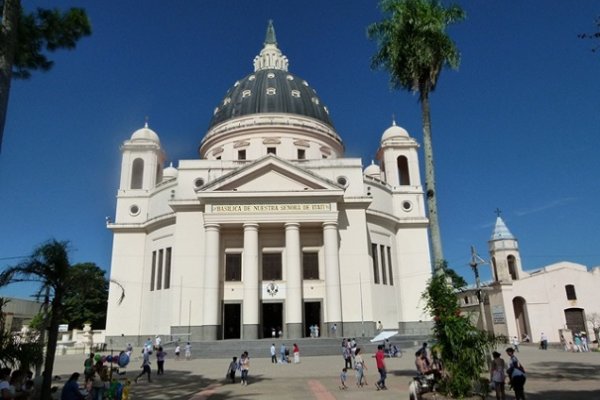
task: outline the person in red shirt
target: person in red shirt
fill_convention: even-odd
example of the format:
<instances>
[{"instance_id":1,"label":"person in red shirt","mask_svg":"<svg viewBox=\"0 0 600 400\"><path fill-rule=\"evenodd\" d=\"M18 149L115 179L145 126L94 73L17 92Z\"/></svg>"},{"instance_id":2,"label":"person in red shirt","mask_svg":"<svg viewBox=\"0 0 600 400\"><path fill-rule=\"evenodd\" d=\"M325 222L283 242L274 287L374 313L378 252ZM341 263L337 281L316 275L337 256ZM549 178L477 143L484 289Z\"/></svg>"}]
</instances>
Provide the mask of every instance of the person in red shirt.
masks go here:
<instances>
[{"instance_id":1,"label":"person in red shirt","mask_svg":"<svg viewBox=\"0 0 600 400\"><path fill-rule=\"evenodd\" d=\"M385 383L387 373L384 358L385 358L384 347L383 345L378 345L378 350L375 356L376 360L376 364L378 371L380 375L380 379L375 383L377 390L387 390Z\"/></svg>"}]
</instances>

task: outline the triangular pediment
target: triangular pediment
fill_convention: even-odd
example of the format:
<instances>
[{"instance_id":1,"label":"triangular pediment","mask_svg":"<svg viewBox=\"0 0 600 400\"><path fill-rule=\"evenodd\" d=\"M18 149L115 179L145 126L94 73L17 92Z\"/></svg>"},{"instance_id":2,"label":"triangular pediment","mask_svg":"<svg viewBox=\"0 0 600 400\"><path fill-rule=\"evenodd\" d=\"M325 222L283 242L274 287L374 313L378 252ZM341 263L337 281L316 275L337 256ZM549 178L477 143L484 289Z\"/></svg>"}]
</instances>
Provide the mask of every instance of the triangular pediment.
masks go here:
<instances>
[{"instance_id":1,"label":"triangular pediment","mask_svg":"<svg viewBox=\"0 0 600 400\"><path fill-rule=\"evenodd\" d=\"M340 186L326 179L286 161L280 159L275 156L269 155L252 163L221 177L198 190L199 195L217 192L237 192L248 193L271 192L299 192L314 191L325 192L330 191L339 192L343 190Z\"/></svg>"}]
</instances>

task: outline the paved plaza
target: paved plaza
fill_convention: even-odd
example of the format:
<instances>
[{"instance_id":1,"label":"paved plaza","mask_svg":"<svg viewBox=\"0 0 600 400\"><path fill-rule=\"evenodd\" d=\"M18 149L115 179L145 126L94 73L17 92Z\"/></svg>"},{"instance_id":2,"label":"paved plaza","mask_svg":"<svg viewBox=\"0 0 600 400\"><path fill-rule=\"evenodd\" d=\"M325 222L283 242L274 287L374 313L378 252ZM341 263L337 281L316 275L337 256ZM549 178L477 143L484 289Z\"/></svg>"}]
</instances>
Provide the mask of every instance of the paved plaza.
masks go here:
<instances>
[{"instance_id":1,"label":"paved plaza","mask_svg":"<svg viewBox=\"0 0 600 400\"><path fill-rule=\"evenodd\" d=\"M240 386L238 373L235 384L226 383L224 378L230 359L198 359L175 361L170 353L165 363L165 375L155 376L156 362L152 361L152 383L147 383L144 376L131 386L131 399L167 399L171 400L230 399L275 399L279 400L306 399L364 399L371 396L375 399L408 399L408 385L414 373L414 353L417 348L405 349L403 358L386 359L388 368L387 391L376 391L374 384L378 377L373 354L366 354L368 387L356 388L353 370L348 373L348 390L339 390L339 374L343 366L342 356L324 356L302 357L300 364L271 364L269 352L269 343L265 342L264 354L250 354L251 360L248 386ZM527 371L526 395L528 400L565 400L600 399L600 353L568 353L555 349L543 351L531 346L521 346L521 352L517 354ZM84 356L67 355L57 357L54 374L66 377L75 371L82 371ZM135 357L128 367L126 375L131 381L140 371L141 357ZM507 399L514 399L513 392L509 390Z\"/></svg>"}]
</instances>

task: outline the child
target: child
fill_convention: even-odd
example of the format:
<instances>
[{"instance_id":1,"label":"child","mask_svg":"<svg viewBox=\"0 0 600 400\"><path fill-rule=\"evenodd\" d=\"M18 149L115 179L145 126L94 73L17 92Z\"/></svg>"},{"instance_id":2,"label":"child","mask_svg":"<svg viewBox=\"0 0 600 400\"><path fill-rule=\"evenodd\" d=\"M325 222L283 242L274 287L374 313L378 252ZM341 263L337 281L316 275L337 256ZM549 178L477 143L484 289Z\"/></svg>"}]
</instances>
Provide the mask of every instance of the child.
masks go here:
<instances>
[{"instance_id":1,"label":"child","mask_svg":"<svg viewBox=\"0 0 600 400\"><path fill-rule=\"evenodd\" d=\"M186 342L188 343L185 346L185 359L189 361L191 358L191 346L190 342Z\"/></svg>"},{"instance_id":2,"label":"child","mask_svg":"<svg viewBox=\"0 0 600 400\"><path fill-rule=\"evenodd\" d=\"M180 360L180 356L181 348L179 344L178 343L175 349L176 362Z\"/></svg>"},{"instance_id":3,"label":"child","mask_svg":"<svg viewBox=\"0 0 600 400\"><path fill-rule=\"evenodd\" d=\"M238 368L237 357L233 356L232 361L229 365L228 370L226 375L226 379L228 377L230 378L232 383L235 383L235 377L236 371Z\"/></svg>"},{"instance_id":4,"label":"child","mask_svg":"<svg viewBox=\"0 0 600 400\"><path fill-rule=\"evenodd\" d=\"M344 390L347 389L346 381L347 379L347 368L344 367L340 375L340 381L341 383L340 390Z\"/></svg>"}]
</instances>

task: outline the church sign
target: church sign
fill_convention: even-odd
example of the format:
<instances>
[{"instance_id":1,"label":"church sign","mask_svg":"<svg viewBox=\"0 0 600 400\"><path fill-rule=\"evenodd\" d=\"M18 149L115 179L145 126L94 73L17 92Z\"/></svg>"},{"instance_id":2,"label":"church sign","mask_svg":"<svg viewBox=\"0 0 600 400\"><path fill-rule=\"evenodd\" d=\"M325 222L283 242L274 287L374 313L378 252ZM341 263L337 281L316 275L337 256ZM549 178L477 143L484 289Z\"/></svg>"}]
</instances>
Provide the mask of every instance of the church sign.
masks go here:
<instances>
[{"instance_id":1,"label":"church sign","mask_svg":"<svg viewBox=\"0 0 600 400\"><path fill-rule=\"evenodd\" d=\"M239 204L217 205L211 205L211 213L224 213L228 214L243 213L270 213L309 212L314 212L331 211L331 204L327 203L303 203L299 204Z\"/></svg>"},{"instance_id":2,"label":"church sign","mask_svg":"<svg viewBox=\"0 0 600 400\"><path fill-rule=\"evenodd\" d=\"M505 316L504 309L502 305L496 305L492 306L492 315L493 323L496 324L505 324L506 322Z\"/></svg>"}]
</instances>

